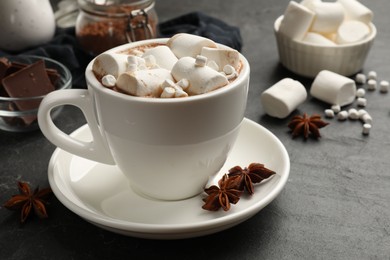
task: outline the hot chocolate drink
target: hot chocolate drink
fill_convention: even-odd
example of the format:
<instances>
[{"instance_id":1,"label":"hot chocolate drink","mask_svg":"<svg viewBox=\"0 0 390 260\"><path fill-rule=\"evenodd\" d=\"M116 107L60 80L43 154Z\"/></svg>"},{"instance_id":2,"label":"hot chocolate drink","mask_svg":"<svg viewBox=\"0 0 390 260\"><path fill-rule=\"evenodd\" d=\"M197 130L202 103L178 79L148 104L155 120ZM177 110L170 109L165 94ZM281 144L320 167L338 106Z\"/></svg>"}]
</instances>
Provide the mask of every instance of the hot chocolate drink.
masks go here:
<instances>
[{"instance_id":1,"label":"hot chocolate drink","mask_svg":"<svg viewBox=\"0 0 390 260\"><path fill-rule=\"evenodd\" d=\"M173 98L184 97L202 94L210 92L225 86L236 79L242 67L240 60L238 51L228 48L219 47L216 43L209 39L198 36L183 33L175 35L168 40L166 45L160 44L153 44L145 45L119 52L111 51L103 53L96 58L93 65L93 70L95 75L103 86L110 88L116 91L134 96L158 98Z\"/></svg>"}]
</instances>

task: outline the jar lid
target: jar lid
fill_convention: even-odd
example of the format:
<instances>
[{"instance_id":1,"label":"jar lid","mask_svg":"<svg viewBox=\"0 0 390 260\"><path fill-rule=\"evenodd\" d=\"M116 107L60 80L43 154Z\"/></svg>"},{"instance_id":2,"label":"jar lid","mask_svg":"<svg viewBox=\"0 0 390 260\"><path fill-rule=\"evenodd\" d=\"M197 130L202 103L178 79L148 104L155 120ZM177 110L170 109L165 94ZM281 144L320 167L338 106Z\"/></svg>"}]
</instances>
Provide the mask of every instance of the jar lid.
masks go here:
<instances>
[{"instance_id":1,"label":"jar lid","mask_svg":"<svg viewBox=\"0 0 390 260\"><path fill-rule=\"evenodd\" d=\"M79 11L79 7L77 1L73 0L63 0L58 3L58 9L54 14L57 26L60 28L66 28L73 27L76 25L76 21Z\"/></svg>"}]
</instances>

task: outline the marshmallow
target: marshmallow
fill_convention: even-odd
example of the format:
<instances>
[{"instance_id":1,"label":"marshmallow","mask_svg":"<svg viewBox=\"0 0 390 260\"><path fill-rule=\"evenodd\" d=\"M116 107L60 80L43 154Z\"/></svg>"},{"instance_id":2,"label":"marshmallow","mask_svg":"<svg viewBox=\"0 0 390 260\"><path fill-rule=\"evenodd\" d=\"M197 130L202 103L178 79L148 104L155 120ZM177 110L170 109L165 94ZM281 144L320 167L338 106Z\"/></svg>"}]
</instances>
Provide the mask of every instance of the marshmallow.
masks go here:
<instances>
[{"instance_id":1,"label":"marshmallow","mask_svg":"<svg viewBox=\"0 0 390 260\"><path fill-rule=\"evenodd\" d=\"M240 64L239 52L233 49L220 49L204 47L201 51L201 55L207 57L209 61L210 60L214 61L218 66L220 68L222 68L227 65L231 65L233 67L237 70L239 68Z\"/></svg>"},{"instance_id":2,"label":"marshmallow","mask_svg":"<svg viewBox=\"0 0 390 260\"><path fill-rule=\"evenodd\" d=\"M332 105L331 107L331 111L332 110L335 112L333 113L338 113L342 110L341 109L340 105Z\"/></svg>"},{"instance_id":3,"label":"marshmallow","mask_svg":"<svg viewBox=\"0 0 390 260\"><path fill-rule=\"evenodd\" d=\"M184 90L186 90L189 86L189 81L185 78L183 78L176 83L176 84Z\"/></svg>"},{"instance_id":4,"label":"marshmallow","mask_svg":"<svg viewBox=\"0 0 390 260\"><path fill-rule=\"evenodd\" d=\"M373 79L376 80L377 78L377 72L375 71L369 71L368 74L367 78L369 79Z\"/></svg>"},{"instance_id":5,"label":"marshmallow","mask_svg":"<svg viewBox=\"0 0 390 260\"><path fill-rule=\"evenodd\" d=\"M318 33L310 32L308 32L305 36L302 41L307 43L320 45L329 46L334 46L337 44L335 43L329 39Z\"/></svg>"},{"instance_id":6,"label":"marshmallow","mask_svg":"<svg viewBox=\"0 0 390 260\"><path fill-rule=\"evenodd\" d=\"M226 65L223 67L223 71L226 75L230 75L236 73L236 71L234 67L230 65Z\"/></svg>"},{"instance_id":7,"label":"marshmallow","mask_svg":"<svg viewBox=\"0 0 390 260\"><path fill-rule=\"evenodd\" d=\"M171 72L173 77L177 82L183 79L187 79L189 83L187 90L186 90L188 94L192 95L196 95L209 92L222 87L228 84L228 80L225 76L218 72L207 66L196 66L194 58L190 57L184 57L179 59L177 63L173 67Z\"/></svg>"},{"instance_id":8,"label":"marshmallow","mask_svg":"<svg viewBox=\"0 0 390 260\"><path fill-rule=\"evenodd\" d=\"M159 65L157 65L156 59L154 55L148 55L143 57L145 61L145 64L147 68L159 68Z\"/></svg>"},{"instance_id":9,"label":"marshmallow","mask_svg":"<svg viewBox=\"0 0 390 260\"><path fill-rule=\"evenodd\" d=\"M160 68L164 68L168 70L171 70L174 65L177 61L178 60L176 56L174 54L169 47L165 46L156 46L156 47L146 50L144 54L141 56L145 58L146 56L153 55L155 58L156 63Z\"/></svg>"},{"instance_id":10,"label":"marshmallow","mask_svg":"<svg viewBox=\"0 0 390 260\"><path fill-rule=\"evenodd\" d=\"M206 66L207 61L207 57L201 55L197 55L195 61L195 65L198 66L202 67Z\"/></svg>"},{"instance_id":11,"label":"marshmallow","mask_svg":"<svg viewBox=\"0 0 390 260\"><path fill-rule=\"evenodd\" d=\"M367 83L368 86L367 87L368 90L372 91L376 90L377 86L377 81L373 79L369 79Z\"/></svg>"},{"instance_id":12,"label":"marshmallow","mask_svg":"<svg viewBox=\"0 0 390 260\"><path fill-rule=\"evenodd\" d=\"M129 71L133 72L140 69L146 69L146 63L145 59L142 58L138 56L132 55L128 55L127 60L127 71Z\"/></svg>"},{"instance_id":13,"label":"marshmallow","mask_svg":"<svg viewBox=\"0 0 390 260\"><path fill-rule=\"evenodd\" d=\"M217 44L213 41L209 39L200 36L183 33L180 33L173 36L168 40L167 45L176 56L179 59L183 57L188 56L195 58L196 56L201 54L201 51L203 47L217 48Z\"/></svg>"},{"instance_id":14,"label":"marshmallow","mask_svg":"<svg viewBox=\"0 0 390 260\"><path fill-rule=\"evenodd\" d=\"M337 119L341 121L345 121L348 117L348 112L346 111L340 111L337 115Z\"/></svg>"},{"instance_id":15,"label":"marshmallow","mask_svg":"<svg viewBox=\"0 0 390 260\"><path fill-rule=\"evenodd\" d=\"M359 116L358 111L354 108L352 108L348 110L348 117L353 120L355 120L359 119Z\"/></svg>"},{"instance_id":16,"label":"marshmallow","mask_svg":"<svg viewBox=\"0 0 390 260\"><path fill-rule=\"evenodd\" d=\"M320 33L329 33L336 32L338 28L344 19L344 9L342 5L338 2L324 2L321 1L317 2L313 2L309 9L315 13L315 18L309 31Z\"/></svg>"},{"instance_id":17,"label":"marshmallow","mask_svg":"<svg viewBox=\"0 0 390 260\"><path fill-rule=\"evenodd\" d=\"M188 97L188 95L181 87L176 84L170 79L166 79L162 84L161 87L163 90L162 94L161 95L162 98L171 98L176 97L174 98L181 97Z\"/></svg>"},{"instance_id":18,"label":"marshmallow","mask_svg":"<svg viewBox=\"0 0 390 260\"><path fill-rule=\"evenodd\" d=\"M232 80L238 76L238 74L234 67L230 65L225 65L223 68L223 72L226 76L228 80Z\"/></svg>"},{"instance_id":19,"label":"marshmallow","mask_svg":"<svg viewBox=\"0 0 390 260\"><path fill-rule=\"evenodd\" d=\"M160 97L162 90L161 86L166 79L173 80L170 71L165 69L159 68L157 69L144 70L140 70L131 73L129 72L122 73L117 80L117 88L129 94L134 96L149 97Z\"/></svg>"},{"instance_id":20,"label":"marshmallow","mask_svg":"<svg viewBox=\"0 0 390 260\"><path fill-rule=\"evenodd\" d=\"M367 99L365 98L358 98L357 100L357 104L359 107L363 107L367 106Z\"/></svg>"},{"instance_id":21,"label":"marshmallow","mask_svg":"<svg viewBox=\"0 0 390 260\"><path fill-rule=\"evenodd\" d=\"M335 115L334 111L331 109L325 109L325 111L324 112L326 117L329 118L333 118Z\"/></svg>"},{"instance_id":22,"label":"marshmallow","mask_svg":"<svg viewBox=\"0 0 390 260\"><path fill-rule=\"evenodd\" d=\"M175 92L176 92L174 88L172 87L167 87L165 88L164 88L162 93L160 97L163 98L173 98L175 96Z\"/></svg>"},{"instance_id":23,"label":"marshmallow","mask_svg":"<svg viewBox=\"0 0 390 260\"><path fill-rule=\"evenodd\" d=\"M367 80L367 78L365 74L359 73L357 74L356 74L355 78L355 82L358 84L365 84Z\"/></svg>"},{"instance_id":24,"label":"marshmallow","mask_svg":"<svg viewBox=\"0 0 390 260\"><path fill-rule=\"evenodd\" d=\"M355 100L356 94L356 86L354 81L349 78L327 70L322 70L324 71L320 71L314 80L311 87L310 94L314 97L318 99L333 105L338 105L343 106L351 103Z\"/></svg>"},{"instance_id":25,"label":"marshmallow","mask_svg":"<svg viewBox=\"0 0 390 260\"><path fill-rule=\"evenodd\" d=\"M346 19L351 20L357 20L365 23L368 24L372 21L373 17L373 12L365 6L358 1L356 0L338 0L338 2L342 4L344 8Z\"/></svg>"},{"instance_id":26,"label":"marshmallow","mask_svg":"<svg viewBox=\"0 0 390 260\"><path fill-rule=\"evenodd\" d=\"M361 111L359 109L358 114L359 112L359 119L365 123L372 124L373 120L372 118L365 110Z\"/></svg>"},{"instance_id":27,"label":"marshmallow","mask_svg":"<svg viewBox=\"0 0 390 260\"><path fill-rule=\"evenodd\" d=\"M363 119L362 118L363 115L369 113L367 111L363 109L359 109L358 111L359 119Z\"/></svg>"},{"instance_id":28,"label":"marshmallow","mask_svg":"<svg viewBox=\"0 0 390 260\"><path fill-rule=\"evenodd\" d=\"M370 29L365 23L358 21L353 20L349 20L344 22L338 27L337 33L336 42L340 44L345 44L357 42L363 40L370 35Z\"/></svg>"},{"instance_id":29,"label":"marshmallow","mask_svg":"<svg viewBox=\"0 0 390 260\"><path fill-rule=\"evenodd\" d=\"M364 125L363 123L363 128L362 132L364 135L368 135L372 127L371 124L365 123Z\"/></svg>"},{"instance_id":30,"label":"marshmallow","mask_svg":"<svg viewBox=\"0 0 390 260\"><path fill-rule=\"evenodd\" d=\"M94 61L92 69L95 74L99 77L103 77L103 76L108 74L113 75L117 79L119 75L127 70L128 59L128 55L123 54L109 53L102 53L96 57L95 61Z\"/></svg>"},{"instance_id":31,"label":"marshmallow","mask_svg":"<svg viewBox=\"0 0 390 260\"><path fill-rule=\"evenodd\" d=\"M208 66L216 71L219 71L219 67L217 63L213 60L209 60L207 63L207 67Z\"/></svg>"},{"instance_id":32,"label":"marshmallow","mask_svg":"<svg viewBox=\"0 0 390 260\"><path fill-rule=\"evenodd\" d=\"M389 90L389 82L385 80L381 80L383 81L380 81L380 92L385 93L387 93Z\"/></svg>"},{"instance_id":33,"label":"marshmallow","mask_svg":"<svg viewBox=\"0 0 390 260\"><path fill-rule=\"evenodd\" d=\"M318 3L322 1L320 0L304 0L299 3L304 6L309 8L309 9L313 7L314 3Z\"/></svg>"},{"instance_id":34,"label":"marshmallow","mask_svg":"<svg viewBox=\"0 0 390 260\"><path fill-rule=\"evenodd\" d=\"M361 88L359 88L358 90L357 88L356 95L358 98L363 98L365 95L365 89Z\"/></svg>"},{"instance_id":35,"label":"marshmallow","mask_svg":"<svg viewBox=\"0 0 390 260\"><path fill-rule=\"evenodd\" d=\"M108 75L103 76L102 81L102 85L107 86L105 87L113 88L115 86L116 82L116 78L112 75L108 74Z\"/></svg>"},{"instance_id":36,"label":"marshmallow","mask_svg":"<svg viewBox=\"0 0 390 260\"><path fill-rule=\"evenodd\" d=\"M170 88L168 87L175 89L176 85L173 81L174 80L169 79L165 79L161 85L161 87L164 91L165 88Z\"/></svg>"},{"instance_id":37,"label":"marshmallow","mask_svg":"<svg viewBox=\"0 0 390 260\"><path fill-rule=\"evenodd\" d=\"M288 78L286 78L281 80L263 92L261 96L261 102L264 109L267 114L273 117L280 118L285 118L301 104L305 101L307 97L307 93L305 87L298 81Z\"/></svg>"},{"instance_id":38,"label":"marshmallow","mask_svg":"<svg viewBox=\"0 0 390 260\"><path fill-rule=\"evenodd\" d=\"M175 97L178 98L184 97L188 97L188 93L187 93L180 88L181 87L176 87L175 90Z\"/></svg>"},{"instance_id":39,"label":"marshmallow","mask_svg":"<svg viewBox=\"0 0 390 260\"><path fill-rule=\"evenodd\" d=\"M291 1L284 12L284 16L280 24L278 31L289 38L295 40L302 40L309 29L315 17L315 13L306 7L293 1Z\"/></svg>"}]
</instances>

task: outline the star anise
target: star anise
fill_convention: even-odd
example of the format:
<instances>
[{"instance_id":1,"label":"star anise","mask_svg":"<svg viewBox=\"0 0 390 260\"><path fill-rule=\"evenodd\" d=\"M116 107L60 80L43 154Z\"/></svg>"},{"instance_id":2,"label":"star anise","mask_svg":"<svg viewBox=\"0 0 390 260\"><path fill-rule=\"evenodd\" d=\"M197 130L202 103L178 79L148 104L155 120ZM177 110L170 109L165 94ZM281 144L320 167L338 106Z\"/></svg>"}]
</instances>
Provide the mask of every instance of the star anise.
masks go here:
<instances>
[{"instance_id":1,"label":"star anise","mask_svg":"<svg viewBox=\"0 0 390 260\"><path fill-rule=\"evenodd\" d=\"M48 216L46 210L45 204L47 204L46 199L52 192L51 188L40 189L38 187L32 192L28 183L24 182L18 182L18 187L20 194L12 196L4 205L5 208L12 210L17 210L21 209L21 222L24 223L30 214L32 209L33 209L36 215L41 218L47 218Z\"/></svg>"},{"instance_id":2,"label":"star anise","mask_svg":"<svg viewBox=\"0 0 390 260\"><path fill-rule=\"evenodd\" d=\"M319 130L319 129L328 125L329 123L325 122L321 120L321 116L317 114L313 114L313 115L309 117L305 112L302 116L294 116L288 125L288 126L292 131L292 137L294 138L299 135L303 135L306 140L310 134L316 138L322 137L321 136Z\"/></svg>"},{"instance_id":3,"label":"star anise","mask_svg":"<svg viewBox=\"0 0 390 260\"><path fill-rule=\"evenodd\" d=\"M244 191L244 188L251 196L254 192L254 183L259 183L264 180L275 174L275 172L271 170L266 168L263 164L257 163L251 163L247 168L246 166L243 170L240 166L236 166L230 169L229 172L228 176L231 178L237 176L239 181L239 190Z\"/></svg>"},{"instance_id":4,"label":"star anise","mask_svg":"<svg viewBox=\"0 0 390 260\"><path fill-rule=\"evenodd\" d=\"M230 208L230 203L235 204L239 201L242 191L238 190L239 182L239 176L229 178L228 175L225 174L218 182L219 187L214 185L204 190L208 195L204 200L205 204L201 207L206 210L215 211L219 210L222 206L223 211L228 211Z\"/></svg>"}]
</instances>

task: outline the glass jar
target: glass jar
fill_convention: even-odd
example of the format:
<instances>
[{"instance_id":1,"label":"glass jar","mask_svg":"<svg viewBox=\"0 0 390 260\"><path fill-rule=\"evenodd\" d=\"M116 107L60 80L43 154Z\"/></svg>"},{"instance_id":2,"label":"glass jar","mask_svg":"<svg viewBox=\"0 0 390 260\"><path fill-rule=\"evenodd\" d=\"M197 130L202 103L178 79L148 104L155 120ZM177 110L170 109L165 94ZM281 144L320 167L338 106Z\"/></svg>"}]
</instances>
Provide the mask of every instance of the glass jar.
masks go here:
<instances>
[{"instance_id":1,"label":"glass jar","mask_svg":"<svg viewBox=\"0 0 390 260\"><path fill-rule=\"evenodd\" d=\"M78 0L80 11L76 23L76 36L81 47L87 52L93 55L97 55L109 49L127 43L147 39L155 38L157 34L158 17L154 7L156 2L152 0Z\"/></svg>"}]
</instances>

